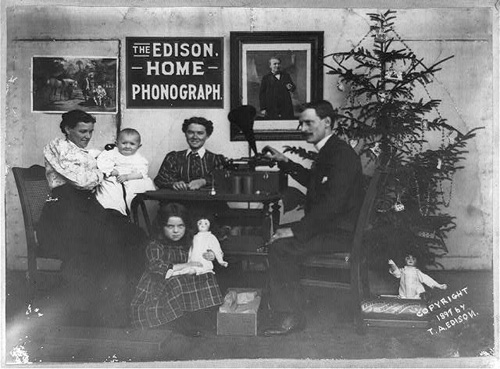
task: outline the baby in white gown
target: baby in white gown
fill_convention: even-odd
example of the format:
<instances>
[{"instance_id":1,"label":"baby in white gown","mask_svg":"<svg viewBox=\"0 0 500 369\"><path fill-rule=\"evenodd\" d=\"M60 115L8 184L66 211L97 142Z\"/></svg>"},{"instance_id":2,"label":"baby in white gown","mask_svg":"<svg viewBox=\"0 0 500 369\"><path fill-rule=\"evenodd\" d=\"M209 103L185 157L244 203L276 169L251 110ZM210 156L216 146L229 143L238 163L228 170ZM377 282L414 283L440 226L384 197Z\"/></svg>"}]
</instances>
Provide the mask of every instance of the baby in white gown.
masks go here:
<instances>
[{"instance_id":1,"label":"baby in white gown","mask_svg":"<svg viewBox=\"0 0 500 369\"><path fill-rule=\"evenodd\" d=\"M116 140L116 147L110 150L103 151L97 158L97 164L100 170L104 173L105 177L103 181L97 188L96 197L99 202L104 208L117 210L124 215L128 215L132 200L137 194L156 189L154 183L148 175L149 164L146 158L139 153L138 151L141 146L141 137L138 131L134 129L126 128L121 131Z\"/></svg>"}]
</instances>

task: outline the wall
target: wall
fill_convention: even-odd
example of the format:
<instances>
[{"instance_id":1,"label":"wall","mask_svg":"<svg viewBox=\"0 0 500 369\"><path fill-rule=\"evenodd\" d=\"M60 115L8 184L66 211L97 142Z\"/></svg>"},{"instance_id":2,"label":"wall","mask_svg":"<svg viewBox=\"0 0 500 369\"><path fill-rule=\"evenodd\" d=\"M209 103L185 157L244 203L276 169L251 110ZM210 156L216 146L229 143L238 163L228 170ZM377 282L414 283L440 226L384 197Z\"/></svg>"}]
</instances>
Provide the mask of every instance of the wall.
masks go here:
<instances>
[{"instance_id":1,"label":"wall","mask_svg":"<svg viewBox=\"0 0 500 369\"><path fill-rule=\"evenodd\" d=\"M117 125L139 129L143 138L142 152L150 161L150 175L155 175L166 152L186 147L181 130L181 122L187 117L197 115L204 116L215 122L215 130L207 145L208 149L236 158L247 155L248 149L246 143L230 141L227 117L230 108L229 39L230 31L324 31L325 54L337 51L347 51L359 42L369 30L369 19L366 14L377 10L361 8L330 8L326 1L304 8L300 2L291 2L283 8L232 6L235 2L228 2L227 6L169 7L131 7L37 6L10 6L6 8L7 32L6 74L8 89L6 96L6 180L5 186L7 268L24 268L25 243L23 223L18 196L9 167L43 164L42 147L58 133L59 116L52 114L33 114L30 109L30 63L32 55L53 55L68 52L78 55L108 55L113 52L117 40L121 42L119 54L123 66L125 62L125 37L132 36L224 37L224 109L126 109L125 104L125 70L121 67L121 116L99 115L93 143L97 148L112 140ZM492 268L494 210L493 185L497 129L494 120L493 62L492 53L497 30L496 14L488 7L468 7L421 9L399 9L396 29L409 47L429 64L451 54L456 56L445 64L428 90L433 98L442 99L440 113L453 125L464 132L480 125L485 127L469 145L465 169L455 175L449 212L457 217L457 229L449 235L448 244L450 252L441 262L447 269L475 269ZM335 87L336 78L324 75L324 97L336 105L342 105L346 97ZM292 142L271 142L277 149ZM268 142L258 142L258 149L262 148ZM432 143L440 138L428 136ZM375 3L386 7L388 1ZM91 43L77 40L96 40Z\"/></svg>"}]
</instances>

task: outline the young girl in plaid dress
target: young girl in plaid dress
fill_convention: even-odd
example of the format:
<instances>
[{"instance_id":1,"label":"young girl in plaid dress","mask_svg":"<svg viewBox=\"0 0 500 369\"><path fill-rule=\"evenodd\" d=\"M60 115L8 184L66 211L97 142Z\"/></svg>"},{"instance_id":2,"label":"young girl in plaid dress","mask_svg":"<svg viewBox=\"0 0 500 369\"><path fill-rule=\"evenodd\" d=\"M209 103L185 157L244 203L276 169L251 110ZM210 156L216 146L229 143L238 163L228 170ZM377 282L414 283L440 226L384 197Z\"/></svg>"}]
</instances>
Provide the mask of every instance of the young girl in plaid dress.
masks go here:
<instances>
[{"instance_id":1,"label":"young girl in plaid dress","mask_svg":"<svg viewBox=\"0 0 500 369\"><path fill-rule=\"evenodd\" d=\"M187 211L185 207L179 204L171 203L161 206L158 214L159 236L151 241L146 248L146 253L148 265L139 282L131 304L132 312L132 325L137 328L152 328L167 324L183 316L173 328L181 328L184 333L191 336L200 336L197 327L189 326L189 323L195 321L193 312L220 305L223 301L219 286L214 274L210 273L199 275L193 274L176 276L168 279L165 278L168 270L176 271L191 266L201 266L201 263L188 263L188 253L193 239L187 230L188 220ZM214 254L210 252L203 256L208 260L213 260ZM189 318L184 316L189 313Z\"/></svg>"}]
</instances>

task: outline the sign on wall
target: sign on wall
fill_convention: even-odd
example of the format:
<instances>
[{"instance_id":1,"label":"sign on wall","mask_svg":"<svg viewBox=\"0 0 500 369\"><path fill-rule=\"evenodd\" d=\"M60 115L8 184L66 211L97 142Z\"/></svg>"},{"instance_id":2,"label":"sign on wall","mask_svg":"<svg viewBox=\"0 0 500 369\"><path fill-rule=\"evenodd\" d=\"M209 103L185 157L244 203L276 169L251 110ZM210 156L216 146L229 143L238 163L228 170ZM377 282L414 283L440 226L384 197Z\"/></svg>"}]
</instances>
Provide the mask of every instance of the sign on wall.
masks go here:
<instances>
[{"instance_id":1,"label":"sign on wall","mask_svg":"<svg viewBox=\"0 0 500 369\"><path fill-rule=\"evenodd\" d=\"M127 108L185 108L190 107L223 108L223 38L166 38L134 37L126 38L127 74Z\"/></svg>"}]
</instances>

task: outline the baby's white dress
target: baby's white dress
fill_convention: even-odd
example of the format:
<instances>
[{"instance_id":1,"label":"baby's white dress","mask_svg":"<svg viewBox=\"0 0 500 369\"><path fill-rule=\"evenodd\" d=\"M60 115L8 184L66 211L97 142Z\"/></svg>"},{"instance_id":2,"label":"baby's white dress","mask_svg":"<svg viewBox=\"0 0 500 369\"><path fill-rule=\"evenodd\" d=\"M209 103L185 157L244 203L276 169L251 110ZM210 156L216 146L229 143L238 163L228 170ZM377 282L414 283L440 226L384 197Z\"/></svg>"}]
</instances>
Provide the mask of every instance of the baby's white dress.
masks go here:
<instances>
[{"instance_id":1,"label":"baby's white dress","mask_svg":"<svg viewBox=\"0 0 500 369\"><path fill-rule=\"evenodd\" d=\"M152 180L148 175L149 164L146 158L137 152L133 155L127 156L121 155L116 147L111 150L102 152L97 158L97 163L100 170L105 174L105 178L101 184L97 187L96 197L103 207L109 209L114 209L127 216L126 206L130 209L131 203L136 194L156 189ZM141 173L143 178L139 179L135 179L124 182L126 196L124 200L123 186L117 180L115 176L108 176L115 168L121 175L136 172Z\"/></svg>"}]
</instances>

